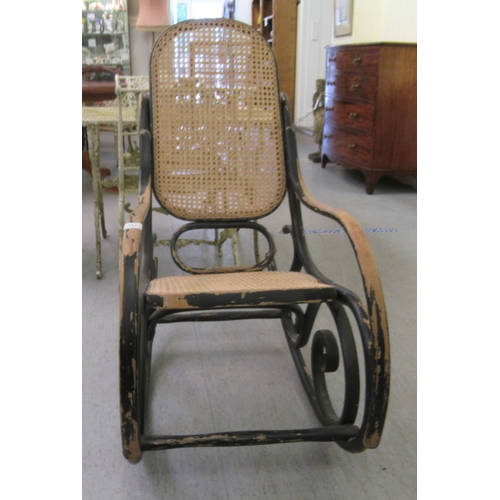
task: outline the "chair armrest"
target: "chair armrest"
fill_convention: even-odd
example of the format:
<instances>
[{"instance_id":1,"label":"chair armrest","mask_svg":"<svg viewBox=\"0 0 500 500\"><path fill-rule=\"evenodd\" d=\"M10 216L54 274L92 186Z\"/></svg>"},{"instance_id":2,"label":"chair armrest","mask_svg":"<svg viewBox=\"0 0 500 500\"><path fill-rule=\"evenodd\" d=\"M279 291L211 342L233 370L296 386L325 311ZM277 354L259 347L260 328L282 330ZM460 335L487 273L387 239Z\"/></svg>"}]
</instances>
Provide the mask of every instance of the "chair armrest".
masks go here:
<instances>
[{"instance_id":1,"label":"chair armrest","mask_svg":"<svg viewBox=\"0 0 500 500\"><path fill-rule=\"evenodd\" d=\"M142 416L141 409L132 402L139 400L143 387L143 375L137 371L137 361L144 350L143 346L145 334L141 319L144 306L144 293L150 278L147 264L148 258L144 254L144 248L148 246L144 240L148 237L146 220L151 218L151 182L143 193L139 198L138 204L129 217L124 227L122 248L120 258L120 310L119 323L120 387L120 407L122 426L122 437L123 451L127 459L133 461L139 461L141 454L139 442L140 429L142 428Z\"/></svg>"},{"instance_id":2,"label":"chair armrest","mask_svg":"<svg viewBox=\"0 0 500 500\"><path fill-rule=\"evenodd\" d=\"M146 218L150 212L152 195L151 190L151 178L143 193L139 196L137 204L129 216L124 226L124 231L122 245L122 256L131 256L139 253L141 245L143 227L146 221Z\"/></svg>"},{"instance_id":3,"label":"chair armrest","mask_svg":"<svg viewBox=\"0 0 500 500\"><path fill-rule=\"evenodd\" d=\"M142 409L133 402L140 400L144 386L145 374L138 371L137 366L143 366L137 361L145 354L146 328L141 319L145 317L144 310L145 306L144 295L149 282L156 273L153 256L152 213L151 141L151 135L149 129L149 100L146 95L141 101L141 129L140 134L141 164L140 187L137 205L129 216L124 226L122 245L120 257L120 306L119 329L120 342L119 346L120 364L120 404L123 452L129 461L136 462L140 460L141 452L139 437L143 423Z\"/></svg>"},{"instance_id":4,"label":"chair armrest","mask_svg":"<svg viewBox=\"0 0 500 500\"><path fill-rule=\"evenodd\" d=\"M390 353L387 317L381 282L373 253L365 233L359 223L349 213L332 207L316 200L308 191L303 181L298 162L296 139L291 120L287 98L283 94L282 103L288 175L288 192L291 209L298 222L292 232L296 249L295 267L304 266L306 270L324 281L331 282L323 277L314 265L307 249L300 209L300 203L317 213L334 220L345 230L355 254L362 279L366 304L364 304L351 292L336 284L339 300L349 307L355 315L359 314L357 319L363 339L364 348L368 353L367 359L374 359L374 364L370 369L371 375L367 381L367 387L374 395L365 411L365 417L363 427L363 444L368 448L376 447L380 439L388 403L390 378Z\"/></svg>"},{"instance_id":5,"label":"chair armrest","mask_svg":"<svg viewBox=\"0 0 500 500\"><path fill-rule=\"evenodd\" d=\"M122 246L122 253L121 260L125 256L130 256L135 254L139 255L141 241L143 238L143 228L147 244L151 239L151 221L147 218L151 211L152 195L152 140L150 128L150 102L148 93L142 93L139 97L139 106L141 111L140 122L140 169L139 198L136 206L130 215L124 226ZM148 253L152 253L152 247L143 249Z\"/></svg>"},{"instance_id":6,"label":"chair armrest","mask_svg":"<svg viewBox=\"0 0 500 500\"><path fill-rule=\"evenodd\" d=\"M364 290L369 305L373 299L379 299L382 308L381 317L386 325L385 307L380 279L374 257L366 235L362 228L355 218L345 211L337 209L316 200L308 191L302 177L298 160L296 140L290 115L288 101L285 95L282 95L282 103L284 114L286 152L289 186L288 184L289 196L293 197L292 191L301 203L313 211L336 221L345 231L353 248L363 280ZM306 244L302 253L308 253ZM305 262L301 262L305 267L309 267ZM298 215L301 223L301 216L298 210ZM292 198L292 205L296 201Z\"/></svg>"},{"instance_id":7,"label":"chair armrest","mask_svg":"<svg viewBox=\"0 0 500 500\"><path fill-rule=\"evenodd\" d=\"M380 299L380 303L384 304L382 288L378 270L372 250L363 228L353 216L347 212L340 210L318 201L309 193L303 181L301 173L299 168L297 168L297 178L294 182L294 191L301 203L311 210L317 213L336 221L345 231L354 251L358 265L363 281L363 285L367 301L371 297ZM385 307L383 316L385 319Z\"/></svg>"}]
</instances>

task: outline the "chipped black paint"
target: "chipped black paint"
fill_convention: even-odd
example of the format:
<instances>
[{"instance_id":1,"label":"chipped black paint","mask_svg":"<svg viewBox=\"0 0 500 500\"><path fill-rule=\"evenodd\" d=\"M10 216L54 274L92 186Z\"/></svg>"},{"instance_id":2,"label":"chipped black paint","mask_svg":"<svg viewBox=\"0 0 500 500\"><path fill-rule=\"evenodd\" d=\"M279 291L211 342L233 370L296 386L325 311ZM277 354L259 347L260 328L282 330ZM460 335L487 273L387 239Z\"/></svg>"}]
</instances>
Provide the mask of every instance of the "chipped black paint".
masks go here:
<instances>
[{"instance_id":1,"label":"chipped black paint","mask_svg":"<svg viewBox=\"0 0 500 500\"><path fill-rule=\"evenodd\" d=\"M225 432L214 434L210 434L179 436L146 436L141 441L141 446L145 451L154 450L163 450L177 448L200 447L216 447L249 446L311 441L321 442L328 441L345 441L355 436L359 430L355 425L346 425L344 426L334 426L312 429L266 431L249 431Z\"/></svg>"},{"instance_id":2,"label":"chipped black paint","mask_svg":"<svg viewBox=\"0 0 500 500\"><path fill-rule=\"evenodd\" d=\"M183 309L173 310L166 308L162 297L146 294L148 285L156 276L157 265L153 257L154 235L152 231L151 191L154 191L153 146L150 126L151 104L148 96L143 95L141 103L141 174L139 202L128 220L143 224L142 231L135 229L125 231L121 264L120 357L120 389L122 444L124 456L132 463L139 462L143 451L189 447L258 445L307 441L335 441L348 452L358 452L378 446L383 428L388 405L390 368L388 331L384 304L376 267L362 229L346 214L316 202L307 192L302 182L297 162L296 144L286 97L282 97L281 104L289 206L292 223L284 227L283 232L290 235L295 249L290 271L305 271L329 287L309 290L276 290L264 292L185 294L185 303L175 306ZM255 318L280 320L301 381L322 428L276 431L243 431L181 436L144 436L144 426L152 345L157 324L187 321L215 321L250 320ZM360 268L365 293L366 305L353 293L321 273L312 259L307 244L301 210L302 204L316 213L337 221L350 240ZM343 408L333 408L324 380L325 373L338 366L341 358L344 372L345 386ZM312 371L303 358L301 349L308 344L321 304L329 308L336 331L336 341L331 331L322 329L313 336ZM270 243L270 250L259 266L275 271L274 243L270 234L265 230L264 235ZM361 394L360 371L354 335L360 338L365 377L365 391ZM364 408L360 426L354 426L362 399ZM227 228L232 222L212 221L204 224ZM236 221L237 226L256 228L250 221ZM171 246L175 251L176 238L185 231L180 229ZM208 270L187 269L194 273ZM308 304L305 312L298 306ZM233 268L229 272L248 270ZM176 251L172 255L177 262Z\"/></svg>"},{"instance_id":3,"label":"chipped black paint","mask_svg":"<svg viewBox=\"0 0 500 500\"><path fill-rule=\"evenodd\" d=\"M185 299L189 307L202 309L215 307L225 307L229 304L238 307L250 307L262 305L277 305L295 303L320 302L334 300L336 293L333 288L317 288L319 289L299 290L281 290L261 292L229 293L214 294L208 293L190 294L186 294Z\"/></svg>"}]
</instances>

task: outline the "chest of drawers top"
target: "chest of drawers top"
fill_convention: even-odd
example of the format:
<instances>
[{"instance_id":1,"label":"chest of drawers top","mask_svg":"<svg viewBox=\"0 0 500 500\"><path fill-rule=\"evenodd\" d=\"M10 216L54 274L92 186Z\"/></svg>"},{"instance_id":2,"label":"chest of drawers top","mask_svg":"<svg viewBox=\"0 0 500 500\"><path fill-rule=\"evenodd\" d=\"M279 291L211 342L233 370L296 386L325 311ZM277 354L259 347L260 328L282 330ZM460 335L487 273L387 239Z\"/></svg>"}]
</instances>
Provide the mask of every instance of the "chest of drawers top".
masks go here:
<instances>
[{"instance_id":1,"label":"chest of drawers top","mask_svg":"<svg viewBox=\"0 0 500 500\"><path fill-rule=\"evenodd\" d=\"M368 71L375 69L379 61L379 50L387 47L409 49L416 48L416 44L412 43L402 43L380 42L381 43L351 44L326 47L327 53L327 68L331 70L345 70Z\"/></svg>"},{"instance_id":2,"label":"chest of drawers top","mask_svg":"<svg viewBox=\"0 0 500 500\"><path fill-rule=\"evenodd\" d=\"M379 74L384 74L388 71L396 71L400 68L394 67L394 62L400 59L400 55L409 50L416 50L416 44L402 43L384 43L372 44L357 44L327 47L326 82L325 91L326 95L341 97L353 97L359 99L375 100Z\"/></svg>"}]
</instances>

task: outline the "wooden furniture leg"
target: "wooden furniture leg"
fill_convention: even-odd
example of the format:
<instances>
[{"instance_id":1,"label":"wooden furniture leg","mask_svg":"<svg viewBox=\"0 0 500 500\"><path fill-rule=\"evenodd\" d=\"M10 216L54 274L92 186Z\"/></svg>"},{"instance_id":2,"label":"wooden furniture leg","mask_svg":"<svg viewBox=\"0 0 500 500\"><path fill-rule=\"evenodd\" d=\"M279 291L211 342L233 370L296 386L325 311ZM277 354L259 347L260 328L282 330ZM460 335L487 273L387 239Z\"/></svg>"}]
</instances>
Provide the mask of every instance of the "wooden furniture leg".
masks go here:
<instances>
[{"instance_id":1,"label":"wooden furniture leg","mask_svg":"<svg viewBox=\"0 0 500 500\"><path fill-rule=\"evenodd\" d=\"M363 170L363 172L365 179L365 187L366 193L370 195L373 194L376 185L380 178L384 175L386 175L384 173L376 172L364 172Z\"/></svg>"}]
</instances>

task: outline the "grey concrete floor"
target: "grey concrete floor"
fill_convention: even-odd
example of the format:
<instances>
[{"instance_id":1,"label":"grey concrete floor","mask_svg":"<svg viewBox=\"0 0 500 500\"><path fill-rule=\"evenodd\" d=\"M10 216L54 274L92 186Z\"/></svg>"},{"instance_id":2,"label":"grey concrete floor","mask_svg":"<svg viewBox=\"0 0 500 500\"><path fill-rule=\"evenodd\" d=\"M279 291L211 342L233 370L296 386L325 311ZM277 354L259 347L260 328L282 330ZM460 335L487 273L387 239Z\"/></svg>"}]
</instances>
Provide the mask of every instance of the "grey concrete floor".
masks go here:
<instances>
[{"instance_id":1,"label":"grey concrete floor","mask_svg":"<svg viewBox=\"0 0 500 500\"><path fill-rule=\"evenodd\" d=\"M404 500L416 498L417 414L416 332L417 194L413 188L383 177L372 196L366 195L362 175L329 163L324 170L306 157L317 148L310 137L298 133L299 158L305 183L318 200L351 212L365 228L377 261L385 293L391 339L392 371L390 405L380 448L360 454L349 454L333 443L303 443L254 447L181 449L146 453L139 465L130 465L121 454L118 389L118 196L104 193L107 238L102 243L103 279L96 280L92 182L89 175L82 171L83 228L82 243L83 390L83 499L184 499L295 499ZM313 427L318 425L301 385L278 321L261 320L252 322L182 325L159 328L154 344L149 432L176 434L235 430ZM361 284L350 246L334 223L305 210L304 221L311 251L320 269L337 282L361 294ZM278 267L286 270L291 258L290 237L280 231L289 219L286 202L264 221L274 236L278 249ZM185 256L192 263L232 263L231 247L227 242L221 260L210 246L187 246ZM101 151L102 165L115 169L112 135L104 132ZM160 238L169 234L180 222L159 214L155 218ZM241 234L238 251L243 262L252 260L251 234ZM181 272L169 265L160 264L160 273ZM160 260L169 250L160 247L157 254ZM318 319L327 325L326 313Z\"/></svg>"}]
</instances>

